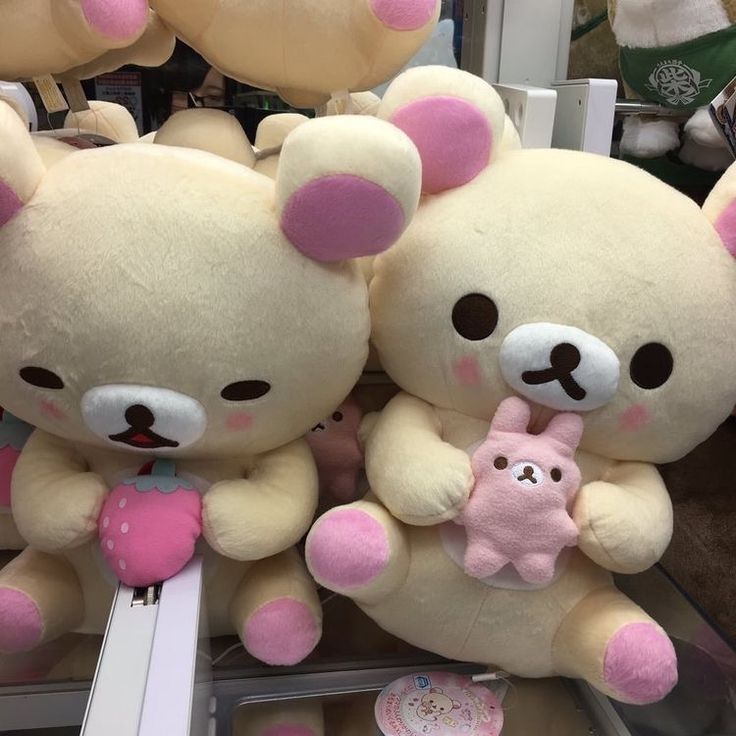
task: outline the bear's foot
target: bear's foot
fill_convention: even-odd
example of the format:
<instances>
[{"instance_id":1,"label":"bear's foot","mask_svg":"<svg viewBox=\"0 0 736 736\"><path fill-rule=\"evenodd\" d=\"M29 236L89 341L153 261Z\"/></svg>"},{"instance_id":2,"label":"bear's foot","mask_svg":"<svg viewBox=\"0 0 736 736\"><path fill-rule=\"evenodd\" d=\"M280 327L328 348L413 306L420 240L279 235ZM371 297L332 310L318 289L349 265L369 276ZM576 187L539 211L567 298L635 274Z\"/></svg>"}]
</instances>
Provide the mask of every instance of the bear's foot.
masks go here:
<instances>
[{"instance_id":1,"label":"bear's foot","mask_svg":"<svg viewBox=\"0 0 736 736\"><path fill-rule=\"evenodd\" d=\"M41 613L37 605L30 596L19 590L3 586L0 590L0 652L9 654L29 651L41 643L44 629Z\"/></svg>"}]
</instances>

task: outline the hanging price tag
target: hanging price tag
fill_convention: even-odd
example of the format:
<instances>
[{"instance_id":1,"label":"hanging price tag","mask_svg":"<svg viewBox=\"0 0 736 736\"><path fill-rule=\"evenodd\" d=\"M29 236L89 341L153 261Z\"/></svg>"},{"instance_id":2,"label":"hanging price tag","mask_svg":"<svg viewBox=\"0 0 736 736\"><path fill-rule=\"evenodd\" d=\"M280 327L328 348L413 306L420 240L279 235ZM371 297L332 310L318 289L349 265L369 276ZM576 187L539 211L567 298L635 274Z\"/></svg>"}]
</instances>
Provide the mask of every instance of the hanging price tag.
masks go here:
<instances>
[{"instance_id":1,"label":"hanging price tag","mask_svg":"<svg viewBox=\"0 0 736 736\"><path fill-rule=\"evenodd\" d=\"M64 98L55 81L52 75L48 75L40 77L34 77L33 81L43 102L45 108L48 113L54 113L68 110L69 106Z\"/></svg>"},{"instance_id":2,"label":"hanging price tag","mask_svg":"<svg viewBox=\"0 0 736 736\"><path fill-rule=\"evenodd\" d=\"M90 108L83 88L80 81L68 81L61 84L70 107L71 111L75 113L91 109Z\"/></svg>"}]
</instances>

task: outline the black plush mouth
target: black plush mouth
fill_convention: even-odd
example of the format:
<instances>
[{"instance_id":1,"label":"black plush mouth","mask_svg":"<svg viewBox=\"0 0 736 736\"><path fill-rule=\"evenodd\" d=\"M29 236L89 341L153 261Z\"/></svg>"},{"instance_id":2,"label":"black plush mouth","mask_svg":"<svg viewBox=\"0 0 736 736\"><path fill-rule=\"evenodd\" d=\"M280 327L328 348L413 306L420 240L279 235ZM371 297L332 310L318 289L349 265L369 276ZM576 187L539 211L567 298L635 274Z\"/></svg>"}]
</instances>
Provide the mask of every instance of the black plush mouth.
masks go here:
<instances>
[{"instance_id":1,"label":"black plush mouth","mask_svg":"<svg viewBox=\"0 0 736 736\"><path fill-rule=\"evenodd\" d=\"M115 442L119 442L138 449L145 449L150 450L164 448L175 448L179 447L179 443L157 434L149 429L138 429L131 427L121 433L109 436L109 439Z\"/></svg>"},{"instance_id":2,"label":"black plush mouth","mask_svg":"<svg viewBox=\"0 0 736 736\"><path fill-rule=\"evenodd\" d=\"M318 432L325 431L326 427L324 423L321 422L311 428L310 432Z\"/></svg>"},{"instance_id":3,"label":"black plush mouth","mask_svg":"<svg viewBox=\"0 0 736 736\"><path fill-rule=\"evenodd\" d=\"M581 401L586 398L587 392L572 376L573 371L578 367L581 361L581 356L579 350L574 345L563 343L552 349L550 357L550 367L540 370L532 370L522 373L522 381L528 385L543 385L557 380L567 395L575 401Z\"/></svg>"}]
</instances>

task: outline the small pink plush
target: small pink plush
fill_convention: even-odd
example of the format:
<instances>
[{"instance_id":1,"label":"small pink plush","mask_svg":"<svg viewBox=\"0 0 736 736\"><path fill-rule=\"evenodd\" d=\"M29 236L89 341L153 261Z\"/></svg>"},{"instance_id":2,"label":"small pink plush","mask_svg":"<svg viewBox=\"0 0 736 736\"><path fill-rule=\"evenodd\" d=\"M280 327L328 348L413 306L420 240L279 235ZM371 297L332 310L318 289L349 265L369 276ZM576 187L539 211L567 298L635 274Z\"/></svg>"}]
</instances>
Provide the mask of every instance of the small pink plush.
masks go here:
<instances>
[{"instance_id":1,"label":"small pink plush","mask_svg":"<svg viewBox=\"0 0 736 736\"><path fill-rule=\"evenodd\" d=\"M140 475L125 481L112 490L105 503L99 518L99 533L102 552L109 566L121 582L132 587L145 587L166 580L180 571L192 557L202 529L202 505L200 493L190 484L175 476L173 463L156 460L149 475Z\"/></svg>"},{"instance_id":2,"label":"small pink plush","mask_svg":"<svg viewBox=\"0 0 736 736\"><path fill-rule=\"evenodd\" d=\"M557 414L541 435L528 434L531 410L521 398L512 397L502 402L495 415L487 438L474 454L471 461L475 482L469 501L455 521L465 526L468 539L463 566L469 575L482 579L496 574L508 563L512 564L523 580L531 584L548 584L554 576L556 560L563 548L576 545L578 531L568 511L580 485L581 474L573 458L584 429L581 417L571 413Z\"/></svg>"},{"instance_id":3,"label":"small pink plush","mask_svg":"<svg viewBox=\"0 0 736 736\"><path fill-rule=\"evenodd\" d=\"M307 436L307 441L313 453L318 470L321 492L329 494L334 499L343 503L348 503L356 500L359 478L364 465L364 454L358 439L358 433L363 413L353 398L349 397L331 416L314 427Z\"/></svg>"},{"instance_id":4,"label":"small pink plush","mask_svg":"<svg viewBox=\"0 0 736 736\"><path fill-rule=\"evenodd\" d=\"M11 482L13 471L22 450L28 438L33 431L32 427L26 424L5 410L0 407L0 508L11 508Z\"/></svg>"}]
</instances>

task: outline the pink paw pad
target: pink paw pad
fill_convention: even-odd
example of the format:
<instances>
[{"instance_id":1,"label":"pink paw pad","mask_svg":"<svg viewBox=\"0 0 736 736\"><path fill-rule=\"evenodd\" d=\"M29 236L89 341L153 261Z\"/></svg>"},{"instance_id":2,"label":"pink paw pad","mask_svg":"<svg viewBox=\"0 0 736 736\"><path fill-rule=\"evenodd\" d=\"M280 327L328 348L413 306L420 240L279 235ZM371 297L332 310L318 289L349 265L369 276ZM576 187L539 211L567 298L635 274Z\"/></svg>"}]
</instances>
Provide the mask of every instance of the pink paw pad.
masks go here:
<instances>
[{"instance_id":1,"label":"pink paw pad","mask_svg":"<svg viewBox=\"0 0 736 736\"><path fill-rule=\"evenodd\" d=\"M371 7L375 15L386 27L398 31L412 31L420 29L434 18L437 8L437 0L371 0Z\"/></svg>"},{"instance_id":2,"label":"pink paw pad","mask_svg":"<svg viewBox=\"0 0 736 736\"><path fill-rule=\"evenodd\" d=\"M370 515L357 509L338 509L319 520L308 537L306 551L308 564L313 574L328 588L347 590L370 584L386 567L390 558L390 545L383 527Z\"/></svg>"},{"instance_id":3,"label":"pink paw pad","mask_svg":"<svg viewBox=\"0 0 736 736\"><path fill-rule=\"evenodd\" d=\"M38 607L30 597L21 591L11 588L0 588L0 652L15 653L27 651L37 646L43 636L43 621Z\"/></svg>"},{"instance_id":4,"label":"pink paw pad","mask_svg":"<svg viewBox=\"0 0 736 736\"><path fill-rule=\"evenodd\" d=\"M201 498L198 492L178 478L150 475L131 479L116 487L107 498L99 519L99 533L102 552L109 566L121 582L131 587L144 587L168 579L180 571L193 556L196 542L201 533Z\"/></svg>"},{"instance_id":5,"label":"pink paw pad","mask_svg":"<svg viewBox=\"0 0 736 736\"><path fill-rule=\"evenodd\" d=\"M621 700L638 705L642 705L661 701L672 689L678 680L676 655L670 639L655 625L647 623L633 623L625 626L618 630L609 642L606 651L604 665L604 680L619 696Z\"/></svg>"},{"instance_id":6,"label":"pink paw pad","mask_svg":"<svg viewBox=\"0 0 736 736\"><path fill-rule=\"evenodd\" d=\"M423 170L423 191L434 194L464 185L473 179L489 164L492 146L492 133L489 122L479 108L467 101L447 96L435 96L412 102L399 109L390 120L413 140L420 153Z\"/></svg>"},{"instance_id":7,"label":"pink paw pad","mask_svg":"<svg viewBox=\"0 0 736 736\"><path fill-rule=\"evenodd\" d=\"M264 663L275 666L288 666L297 664L306 658L313 650L321 637L321 628L307 605L291 598L280 598L263 605L252 614L244 626L244 644L249 653Z\"/></svg>"},{"instance_id":8,"label":"pink paw pad","mask_svg":"<svg viewBox=\"0 0 736 736\"><path fill-rule=\"evenodd\" d=\"M310 182L293 194L284 207L281 224L284 233L292 244L307 257L322 262L330 262L357 257L375 255L385 250L397 240L405 227L405 217L402 207L394 196L377 184L357 176L345 174L323 176Z\"/></svg>"},{"instance_id":9,"label":"pink paw pad","mask_svg":"<svg viewBox=\"0 0 736 736\"><path fill-rule=\"evenodd\" d=\"M268 728L261 736L315 736L314 732L310 728L297 724L281 724Z\"/></svg>"},{"instance_id":10,"label":"pink paw pad","mask_svg":"<svg viewBox=\"0 0 736 736\"><path fill-rule=\"evenodd\" d=\"M115 41L123 41L127 39L133 39L141 33L147 24L148 16L148 0L82 0L81 4L84 15L88 23L100 34Z\"/></svg>"}]
</instances>

